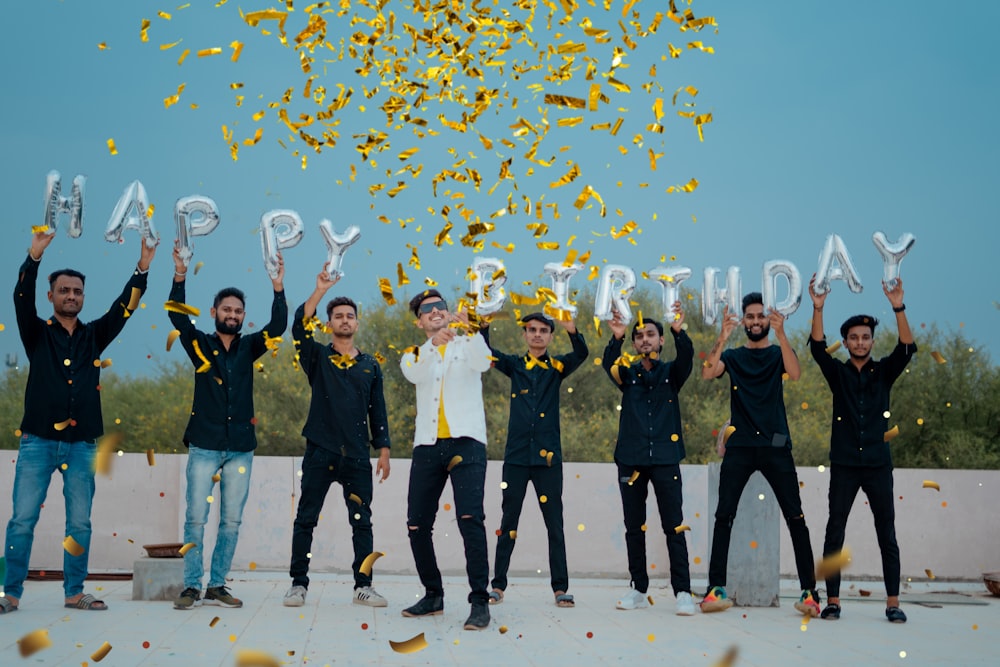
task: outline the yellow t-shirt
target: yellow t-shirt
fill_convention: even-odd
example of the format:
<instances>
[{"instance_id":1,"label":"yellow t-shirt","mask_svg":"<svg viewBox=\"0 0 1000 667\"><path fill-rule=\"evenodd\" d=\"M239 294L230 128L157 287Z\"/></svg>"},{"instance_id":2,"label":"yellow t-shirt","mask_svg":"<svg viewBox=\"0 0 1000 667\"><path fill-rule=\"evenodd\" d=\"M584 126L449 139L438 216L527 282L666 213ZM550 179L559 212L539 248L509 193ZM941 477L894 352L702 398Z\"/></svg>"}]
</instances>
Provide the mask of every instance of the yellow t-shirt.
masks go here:
<instances>
[{"instance_id":1,"label":"yellow t-shirt","mask_svg":"<svg viewBox=\"0 0 1000 667\"><path fill-rule=\"evenodd\" d=\"M450 438L451 436L450 429L445 415L444 404L443 383L442 381L441 392L439 399L439 406L438 423L437 438ZM446 349L446 345L441 345L437 348L442 358L444 359Z\"/></svg>"}]
</instances>

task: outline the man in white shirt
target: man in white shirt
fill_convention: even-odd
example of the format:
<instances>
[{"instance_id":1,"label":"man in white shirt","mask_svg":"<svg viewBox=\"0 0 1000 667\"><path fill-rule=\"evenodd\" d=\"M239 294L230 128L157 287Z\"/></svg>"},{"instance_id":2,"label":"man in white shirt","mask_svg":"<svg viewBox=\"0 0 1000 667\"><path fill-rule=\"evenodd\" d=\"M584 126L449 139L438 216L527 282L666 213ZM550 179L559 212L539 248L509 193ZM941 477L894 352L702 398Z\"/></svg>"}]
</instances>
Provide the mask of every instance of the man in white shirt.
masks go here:
<instances>
[{"instance_id":1,"label":"man in white shirt","mask_svg":"<svg viewBox=\"0 0 1000 667\"><path fill-rule=\"evenodd\" d=\"M400 364L404 376L416 386L417 409L413 453L409 483L407 521L412 552L426 596L401 613L408 618L443 614L443 585L434 550L432 532L439 501L447 480L451 477L456 515L464 544L470 591L471 612L464 626L466 630L482 630L489 626L488 590L489 569L483 503L486 468L486 423L482 395L482 375L491 367L491 352L481 334L465 335L468 325L467 316L450 313L446 302L438 291L431 289L422 292L411 300L410 308L427 337L426 343L403 354Z\"/></svg>"}]
</instances>

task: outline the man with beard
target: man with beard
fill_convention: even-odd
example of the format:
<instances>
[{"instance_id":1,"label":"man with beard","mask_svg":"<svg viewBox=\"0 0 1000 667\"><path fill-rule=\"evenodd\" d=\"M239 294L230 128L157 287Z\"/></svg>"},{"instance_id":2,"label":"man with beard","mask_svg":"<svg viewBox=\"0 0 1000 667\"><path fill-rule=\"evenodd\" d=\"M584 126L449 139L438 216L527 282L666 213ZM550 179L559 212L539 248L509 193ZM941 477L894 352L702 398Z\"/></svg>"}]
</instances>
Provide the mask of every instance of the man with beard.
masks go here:
<instances>
[{"instance_id":1,"label":"man with beard","mask_svg":"<svg viewBox=\"0 0 1000 667\"><path fill-rule=\"evenodd\" d=\"M452 326L468 329L467 313L451 314L446 302L437 290L430 289L417 294L410 302L410 309L417 319L416 326L426 333L426 341L418 347L408 349L400 359L402 374L415 385L417 405L412 460L408 490L407 526L416 568L426 593L418 602L402 611L404 617L419 617L443 614L443 585L434 550L432 533L441 494L449 477L452 484L457 522L463 541L470 592L467 598L472 608L464 626L465 630L484 630L489 624L488 591L489 569L483 504L486 469L486 424L481 377L491 366L491 352L481 334L465 335Z\"/></svg>"},{"instance_id":2,"label":"man with beard","mask_svg":"<svg viewBox=\"0 0 1000 667\"><path fill-rule=\"evenodd\" d=\"M575 606L573 596L567 593L569 582L563 524L563 473L560 426L559 394L562 381L577 369L588 357L588 347L572 320L557 320L568 335L573 350L566 355L550 356L547 350L553 339L554 321L540 311L523 316L520 322L528 349L524 355L505 354L489 344L495 359L494 368L510 378L511 403L502 476L502 516L497 543L495 566L490 602L496 604L502 602L508 582L507 575L528 482L533 484L547 531L551 586L557 606L566 608ZM489 343L487 322L482 332Z\"/></svg>"},{"instance_id":3,"label":"man with beard","mask_svg":"<svg viewBox=\"0 0 1000 667\"><path fill-rule=\"evenodd\" d=\"M696 612L691 594L688 554L685 533L674 529L683 524L681 462L685 455L678 393L690 375L693 364L693 344L683 328L684 316L679 300L672 305L673 316L670 328L676 350L676 358L671 363L660 360L664 340L662 323L642 318L632 328L632 344L641 358L633 361L621 355L626 324L616 310L609 326L613 335L603 354L602 366L622 393L619 429L614 455L622 501L631 589L616 605L618 609L629 610L647 607L648 576L646 561L646 503L650 483L655 493L670 562L671 585L676 598L676 615L690 616Z\"/></svg>"},{"instance_id":4,"label":"man with beard","mask_svg":"<svg viewBox=\"0 0 1000 667\"><path fill-rule=\"evenodd\" d=\"M36 303L36 284L42 255L55 236L54 230L34 233L14 291L14 304L19 332L29 363L19 447L12 492L12 514L6 530L4 595L0 595L0 615L17 611L28 569L34 533L54 470L62 474L66 521L65 534L79 549L68 544L63 555L65 607L88 610L107 610L107 604L82 590L87 576L92 528L90 518L95 486L96 439L103 434L100 385L101 355L123 328L146 288L148 269L157 249L141 242L140 259L122 292L100 318L86 324L78 319L84 303L84 274L69 268L50 273L48 297L54 313L48 320L39 318Z\"/></svg>"},{"instance_id":5,"label":"man with beard","mask_svg":"<svg viewBox=\"0 0 1000 667\"><path fill-rule=\"evenodd\" d=\"M280 336L287 327L287 307L283 287L284 265L279 255L277 276L271 280L274 292L270 321L261 331L243 336L239 335L246 315L244 293L231 286L216 294L210 314L215 321L215 332L208 333L197 330L189 318L188 308L184 307L186 268L176 243L173 254L175 270L168 308L170 321L179 332L179 339L196 369L192 412L182 441L188 447L186 508L184 543L193 545L185 554L184 589L173 605L175 609L187 610L202 604L201 589L204 567L203 537L216 480L219 484L220 520L204 604L233 608L242 606L242 601L232 596L225 584L235 550L244 506L248 496L254 449L256 445L253 389L254 361L275 345L268 340Z\"/></svg>"},{"instance_id":6,"label":"man with beard","mask_svg":"<svg viewBox=\"0 0 1000 667\"><path fill-rule=\"evenodd\" d=\"M725 591L731 533L740 497L751 475L759 470L771 487L789 528L802 594L795 608L811 618L819 615L819 595L815 588L814 563L808 528L802 511L797 474L791 451L792 446L783 399L783 381L785 377L793 381L800 377L799 361L784 331L785 316L773 309L765 314L761 293L753 292L742 299L743 323L748 341L742 348L726 349L726 343L740 322L736 315L724 310L720 336L703 364L702 377L709 380L730 374L731 426L735 428L727 442L720 472L719 490L709 570L709 589L701 604L702 612L723 611L733 605ZM779 345L770 344L769 333L773 329Z\"/></svg>"},{"instance_id":7,"label":"man with beard","mask_svg":"<svg viewBox=\"0 0 1000 667\"><path fill-rule=\"evenodd\" d=\"M311 389L310 409L302 434L306 439L306 448L301 467L301 493L294 525L290 569L292 584L283 601L284 606L297 607L304 604L309 582L308 573L312 550L313 533L332 482L340 482L353 537L354 604L385 608L388 601L372 587L371 572L361 572L362 561L373 551L371 500L373 493L372 470L368 452L368 442L379 454L375 472L381 482L388 478L390 470L390 443L381 367L375 358L360 351L353 342L358 326L357 305L349 297L338 296L326 304L327 322L324 327L315 316L318 305L328 290L338 282L339 275L331 276L325 267L317 277L315 290L293 316L292 333L298 352L298 363L308 379ZM324 345L314 339L317 328L332 333L332 344Z\"/></svg>"},{"instance_id":8,"label":"man with beard","mask_svg":"<svg viewBox=\"0 0 1000 667\"><path fill-rule=\"evenodd\" d=\"M859 489L864 491L874 518L876 534L881 553L884 579L887 595L886 617L890 622L905 623L906 615L899 607L900 560L894 525L893 468L890 447L884 436L888 430L891 388L917 350L905 312L902 283L899 278L891 288L883 283L883 289L895 314L898 336L897 344L889 355L876 361L871 355L877 318L866 315L855 315L845 321L839 330L850 357L846 362L837 362L828 351L823 330L823 310L828 293L816 294L814 275L809 287L813 308L810 350L830 386L833 396L830 459L829 515L824 544L824 557L839 553L843 546L847 520ZM828 603L821 613L822 618L832 620L839 619L841 612L839 595L840 575L838 571L826 579Z\"/></svg>"}]
</instances>

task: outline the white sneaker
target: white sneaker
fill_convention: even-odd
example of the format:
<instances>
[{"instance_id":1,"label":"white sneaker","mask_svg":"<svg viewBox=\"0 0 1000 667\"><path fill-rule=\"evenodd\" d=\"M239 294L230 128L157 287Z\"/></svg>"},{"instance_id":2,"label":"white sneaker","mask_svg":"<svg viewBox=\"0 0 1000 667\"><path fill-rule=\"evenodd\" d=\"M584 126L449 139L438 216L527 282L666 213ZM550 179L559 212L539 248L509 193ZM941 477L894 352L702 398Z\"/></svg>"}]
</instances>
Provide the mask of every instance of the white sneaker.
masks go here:
<instances>
[{"instance_id":1,"label":"white sneaker","mask_svg":"<svg viewBox=\"0 0 1000 667\"><path fill-rule=\"evenodd\" d=\"M648 607L647 595L632 588L625 596L617 601L616 608L620 610L633 610Z\"/></svg>"},{"instance_id":2,"label":"white sneaker","mask_svg":"<svg viewBox=\"0 0 1000 667\"><path fill-rule=\"evenodd\" d=\"M307 590L305 587L298 585L293 585L286 593L283 600L283 605L287 607L299 607L303 606L305 601Z\"/></svg>"},{"instance_id":3,"label":"white sneaker","mask_svg":"<svg viewBox=\"0 0 1000 667\"><path fill-rule=\"evenodd\" d=\"M695 614L695 607L692 595L688 592L679 592L676 597L676 615L681 616L691 616Z\"/></svg>"},{"instance_id":4,"label":"white sneaker","mask_svg":"<svg viewBox=\"0 0 1000 667\"><path fill-rule=\"evenodd\" d=\"M388 607L388 601L370 586L355 589L353 599L353 603L372 607Z\"/></svg>"}]
</instances>

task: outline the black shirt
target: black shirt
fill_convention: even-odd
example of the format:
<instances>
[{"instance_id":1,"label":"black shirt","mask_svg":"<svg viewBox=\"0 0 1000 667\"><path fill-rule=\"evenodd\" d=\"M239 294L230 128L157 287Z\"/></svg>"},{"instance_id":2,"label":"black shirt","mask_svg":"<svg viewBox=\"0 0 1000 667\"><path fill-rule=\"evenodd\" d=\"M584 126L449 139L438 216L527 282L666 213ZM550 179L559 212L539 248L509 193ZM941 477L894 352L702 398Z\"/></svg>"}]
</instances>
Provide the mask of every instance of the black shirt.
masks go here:
<instances>
[{"instance_id":1,"label":"black shirt","mask_svg":"<svg viewBox=\"0 0 1000 667\"><path fill-rule=\"evenodd\" d=\"M169 312L170 321L180 333L179 339L196 369L192 411L183 439L185 445L193 444L200 449L236 451L252 451L257 447L253 398L253 362L267 351L266 337L279 337L287 328L287 308L284 292L274 292L271 319L263 330L244 336L236 335L227 350L215 331L210 334L197 330L186 314ZM184 303L185 299L185 281L173 282L169 298L173 301Z\"/></svg>"},{"instance_id":2,"label":"black shirt","mask_svg":"<svg viewBox=\"0 0 1000 667\"><path fill-rule=\"evenodd\" d=\"M772 345L762 348L743 347L725 350L721 357L730 378L731 424L735 429L727 442L727 447L762 447L766 446L791 447L783 394L783 377L785 370L780 345Z\"/></svg>"},{"instance_id":3,"label":"black shirt","mask_svg":"<svg viewBox=\"0 0 1000 667\"><path fill-rule=\"evenodd\" d=\"M833 395L833 412L831 432L830 461L834 464L872 467L892 464L890 445L883 440L889 424L890 391L893 384L903 371L917 349L915 344L904 345L900 341L889 355L876 361L871 359L859 370L849 361L837 361L826 350L826 340L818 341L810 339L811 353L826 378Z\"/></svg>"},{"instance_id":4,"label":"black shirt","mask_svg":"<svg viewBox=\"0 0 1000 667\"><path fill-rule=\"evenodd\" d=\"M91 441L101 436L104 432L100 396L101 354L121 331L131 314L126 307L133 301L133 290L143 295L147 285L147 274L135 269L122 292L103 316L89 323L78 322L72 335L53 317L45 321L38 317L36 307L36 286L39 264L29 256L21 266L14 294L14 304L20 336L30 364L24 402L25 408L20 430L42 438L66 442Z\"/></svg>"},{"instance_id":5,"label":"black shirt","mask_svg":"<svg viewBox=\"0 0 1000 667\"><path fill-rule=\"evenodd\" d=\"M568 334L573 349L570 353L553 357L547 354L535 360L527 353L521 356L500 352L490 344L488 327L482 333L495 358L494 367L511 379L511 397L507 439L504 457L505 462L518 465L533 466L558 465L562 463L559 400L561 382L579 367L588 357L589 352L583 337L579 332ZM550 465L548 458L550 451L553 455Z\"/></svg>"},{"instance_id":6,"label":"black shirt","mask_svg":"<svg viewBox=\"0 0 1000 667\"><path fill-rule=\"evenodd\" d=\"M314 340L313 332L306 329L303 322L304 304L293 315L292 334L298 353L298 361L312 388L309 413L301 434L316 445L354 459L367 459L369 439L374 449L390 448L390 443L386 406L383 391L383 377L379 363L371 356L361 352L350 360L342 359L329 343L325 345Z\"/></svg>"},{"instance_id":7,"label":"black shirt","mask_svg":"<svg viewBox=\"0 0 1000 667\"><path fill-rule=\"evenodd\" d=\"M677 356L672 362L663 362L658 359L652 361L652 367L647 371L640 360L632 364L616 366L621 383L613 377L612 369L619 358L624 340L611 339L605 349L602 362L604 369L622 392L619 431L614 457L616 462L628 465L659 465L679 463L685 455L678 393L692 371L694 350L691 340L684 331L676 332L672 329Z\"/></svg>"}]
</instances>

